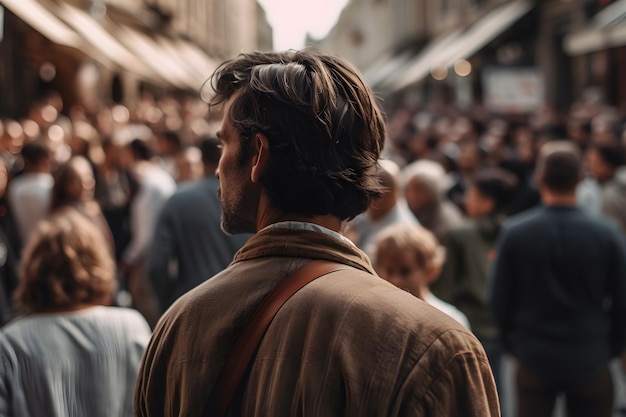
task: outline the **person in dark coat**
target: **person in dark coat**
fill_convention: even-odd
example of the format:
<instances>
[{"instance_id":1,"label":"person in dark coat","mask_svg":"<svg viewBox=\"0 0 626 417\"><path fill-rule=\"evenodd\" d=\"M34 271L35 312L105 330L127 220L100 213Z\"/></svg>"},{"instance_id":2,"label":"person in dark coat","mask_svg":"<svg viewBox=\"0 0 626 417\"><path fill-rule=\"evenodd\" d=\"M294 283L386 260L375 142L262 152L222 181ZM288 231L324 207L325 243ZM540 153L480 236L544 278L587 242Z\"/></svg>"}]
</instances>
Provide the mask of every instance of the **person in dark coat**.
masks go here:
<instances>
[{"instance_id":1,"label":"person in dark coat","mask_svg":"<svg viewBox=\"0 0 626 417\"><path fill-rule=\"evenodd\" d=\"M502 229L496 248L496 255L488 298L491 310L506 347L517 360L516 379L519 417L551 417L557 395L564 394L568 416L611 417L613 409L613 383L609 367L610 360L617 355L626 358L626 241L617 226L605 219L593 217L576 206L576 187L582 176L580 151L572 141L556 141L545 143L539 154L536 177L543 205L511 218Z\"/></svg>"},{"instance_id":2,"label":"person in dark coat","mask_svg":"<svg viewBox=\"0 0 626 417\"><path fill-rule=\"evenodd\" d=\"M148 273L163 312L180 296L228 266L237 251L246 241L250 234L228 236L220 229L220 202L217 194L219 182L215 176L215 172L221 153L218 140L206 138L201 141L201 148L205 174L203 179L181 185L165 204L158 219L154 237L151 244L148 261Z\"/></svg>"},{"instance_id":3,"label":"person in dark coat","mask_svg":"<svg viewBox=\"0 0 626 417\"><path fill-rule=\"evenodd\" d=\"M518 185L515 175L503 169L489 166L478 171L469 186L465 199L466 212L469 218L460 225L449 230L445 243L446 260L439 278L431 286L432 292L443 300L457 307L468 317L472 330L484 346L498 387L501 404L505 392L503 388L502 361L504 350L498 337L496 328L485 299L489 270L492 266L495 243L502 225L506 218L506 212Z\"/></svg>"}]
</instances>

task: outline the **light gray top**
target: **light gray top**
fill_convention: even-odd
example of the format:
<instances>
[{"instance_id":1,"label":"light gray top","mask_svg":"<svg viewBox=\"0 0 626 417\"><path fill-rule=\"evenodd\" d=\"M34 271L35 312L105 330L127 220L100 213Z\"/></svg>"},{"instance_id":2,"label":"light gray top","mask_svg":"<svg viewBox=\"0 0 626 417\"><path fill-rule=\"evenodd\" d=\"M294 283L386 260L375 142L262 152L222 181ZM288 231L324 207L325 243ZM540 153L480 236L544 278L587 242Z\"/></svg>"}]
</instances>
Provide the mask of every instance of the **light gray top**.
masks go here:
<instances>
[{"instance_id":1,"label":"light gray top","mask_svg":"<svg viewBox=\"0 0 626 417\"><path fill-rule=\"evenodd\" d=\"M99 306L75 312L52 314L37 314L18 319L6 325L0 332L0 416L39 417L123 417L133 415L133 394L141 358L151 335L150 329L144 318L134 310L122 308Z\"/></svg>"},{"instance_id":2,"label":"light gray top","mask_svg":"<svg viewBox=\"0 0 626 417\"><path fill-rule=\"evenodd\" d=\"M377 221L372 221L366 212L361 215L354 220L355 229L359 236L357 246L367 254L371 259L374 254L377 237L383 230L392 225L396 224L419 225L419 222L410 210L404 199L399 199L393 209L382 218Z\"/></svg>"}]
</instances>

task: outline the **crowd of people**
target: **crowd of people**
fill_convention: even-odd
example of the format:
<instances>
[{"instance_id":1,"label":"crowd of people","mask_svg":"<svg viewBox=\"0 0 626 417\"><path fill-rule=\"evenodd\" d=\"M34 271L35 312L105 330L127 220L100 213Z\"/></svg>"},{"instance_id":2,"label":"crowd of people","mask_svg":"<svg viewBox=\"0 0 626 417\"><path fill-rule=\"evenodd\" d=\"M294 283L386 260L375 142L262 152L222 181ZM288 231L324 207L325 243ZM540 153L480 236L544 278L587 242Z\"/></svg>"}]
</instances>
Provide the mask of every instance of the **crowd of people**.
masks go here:
<instances>
[{"instance_id":1,"label":"crowd of people","mask_svg":"<svg viewBox=\"0 0 626 417\"><path fill-rule=\"evenodd\" d=\"M213 134L205 103L198 99L152 98L145 96L133 110L120 105L104 106L97 114L89 115L79 108L64 109L59 94L53 92L34 102L27 118L0 120L0 227L1 267L0 299L2 330L0 415L72 415L133 416L133 391L141 358L158 318L177 297L227 266L248 236L226 236L220 229L220 209L215 172L221 148Z\"/></svg>"},{"instance_id":2,"label":"crowd of people","mask_svg":"<svg viewBox=\"0 0 626 417\"><path fill-rule=\"evenodd\" d=\"M171 219L158 219L163 207L175 192L201 181L217 182L214 173L219 157L219 147L206 106L201 100L187 98L182 100L167 96L159 100L145 96L132 111L121 105L104 106L97 114L89 115L79 108L65 109L59 95L53 92L33 104L28 117L20 120L4 119L0 121L0 165L5 179L2 191L4 246L7 252L3 280L3 324L11 317L11 295L17 283L17 268L22 248L29 242L39 222L60 212L78 212L98 227L115 262L118 285L116 303L136 307L152 326L175 297L192 287L201 278L196 276L191 283L178 278L179 272L175 271L178 256L188 256L188 251L178 254L179 244L172 244ZM244 240L224 238L214 232L211 238L221 245L211 245L206 242L194 245L194 251L200 252L205 248L215 247L215 253L199 272L199 276L209 276L226 266L234 253ZM217 185L213 184L203 202L194 207L194 213L201 214L208 210L205 229L211 221L214 228L219 228L219 202L216 195ZM152 270L155 277L157 293L147 278L147 270ZM157 228L161 234L155 246L153 237ZM171 284L182 288L171 292ZM195 274L182 272L187 277Z\"/></svg>"},{"instance_id":3,"label":"crowd of people","mask_svg":"<svg viewBox=\"0 0 626 417\"><path fill-rule=\"evenodd\" d=\"M307 177L295 188L289 183L294 155L265 143L290 127L288 104L291 96L260 111L262 91L254 101L228 108L239 96L227 73L216 93L227 105L225 110L196 99L144 96L133 109L111 104L92 115L79 108L66 109L58 93L49 93L34 103L26 119L0 119L0 381L0 415L133 415L133 391L142 356L155 327L159 338L148 355L154 367L141 372L159 372L156 366L169 366L161 348L183 361L192 353L172 341L179 336L196 340L191 319L207 320L202 301L226 310L205 337L230 333L229 327L241 319L220 297L248 306L261 295L253 290L253 301L227 291L247 291L235 278L247 274L245 263L272 273L287 272L264 262L262 256L305 258L302 248L326 242L316 235L297 237L295 222L279 222L271 231L245 222L250 219L229 217L222 204L231 200L247 207L275 204L283 213L298 213L297 219L314 218L337 201L336 192L350 198L346 185L320 184ZM384 147L376 166L365 178L380 187L365 198L357 193L333 215L343 222L334 239L350 239L361 251L343 249L360 269L373 273L449 315L481 342L500 395L516 393L520 416L551 416L557 395L568 395L568 415L609 416L623 400L612 395L619 373L609 374L608 361L626 352L626 238L626 113L596 100L580 99L564 114L545 107L530 115L494 115L477 105L467 111L437 101L415 110L405 106L386 109ZM252 185L224 184L249 154L225 155L221 167L219 160L233 140L223 126L217 140L217 126L228 111L237 112L238 134L250 134L255 163L261 165L269 153L281 167L258 175L268 194ZM217 278L213 289L185 299L196 308L188 311L181 302L159 322L175 300L227 268L241 247L232 272L233 288ZM167 375L165 370L149 378L145 374L138 398L146 414L162 406L161 387L152 386ZM326 121L336 149L356 153L353 134L331 124L356 122L357 115ZM218 375L202 366L190 380L199 382L182 397L171 397L192 411L205 406L185 403L195 391L208 392L201 375ZM502 357L508 352L520 363L514 389L503 376ZM315 56L261 58L244 56L250 66L275 63L300 59L320 65ZM389 307L388 288L370 284L382 293L365 299L373 305ZM299 164L322 163L324 156L302 145L294 145L298 152L311 154ZM73 369L61 352L89 359L90 369ZM285 322L283 327L332 325L319 308L319 322ZM271 369L258 366L252 374L259 385ZM542 223L534 217L541 207L555 208ZM356 174L326 173L337 184ZM231 78L252 77L234 63ZM373 360L381 348L360 352L363 360ZM432 336L436 329L415 322L415 328ZM329 390L340 381L328 379L325 394L339 401ZM348 298L349 287L326 283ZM215 347L207 340L222 364L224 346ZM357 208L371 197L372 203L362 215ZM368 100L352 91L351 103ZM396 301L417 315L407 299ZM379 314L391 323L394 309ZM487 398L482 410L493 409L493 398ZM275 331L269 338L279 344L283 336ZM364 326L363 319L355 316L352 325ZM437 326L453 326L432 316ZM357 355L345 340L342 349ZM530 217L540 223L523 228ZM254 165L248 176L257 184ZM420 338L402 328L406 338ZM297 349L293 341L282 350ZM310 173L326 169L310 166Z\"/></svg>"},{"instance_id":4,"label":"crowd of people","mask_svg":"<svg viewBox=\"0 0 626 417\"><path fill-rule=\"evenodd\" d=\"M503 404L503 415L551 416L558 396L569 392L571 398L588 400L566 404L570 415L623 415L625 398L623 376L624 363L604 366L622 351L624 301L626 210L626 115L617 108L584 99L574 104L565 115L546 108L525 117L488 114L478 105L466 112L439 103L412 111L403 106L389 112L389 134L383 164L390 191L348 225L346 233L371 257L380 275L437 306L471 329L482 343L489 358ZM557 185L557 199L543 195L556 193L546 183L538 166L541 150L561 142L571 145L557 167L560 177L570 177L568 186ZM557 207L541 226L530 227L515 253L504 256L504 225L537 215L543 207ZM412 242L405 236L416 221L433 235L444 253L438 273L428 273L434 255L427 248L425 237ZM610 226L600 234L584 222L587 215ZM507 352L519 364L512 377L503 370ZM394 242L395 256L389 256L389 243ZM523 387L542 398L529 398ZM535 399L540 408L527 408ZM599 403L591 405L593 394ZM602 379L595 378L602 369Z\"/></svg>"}]
</instances>

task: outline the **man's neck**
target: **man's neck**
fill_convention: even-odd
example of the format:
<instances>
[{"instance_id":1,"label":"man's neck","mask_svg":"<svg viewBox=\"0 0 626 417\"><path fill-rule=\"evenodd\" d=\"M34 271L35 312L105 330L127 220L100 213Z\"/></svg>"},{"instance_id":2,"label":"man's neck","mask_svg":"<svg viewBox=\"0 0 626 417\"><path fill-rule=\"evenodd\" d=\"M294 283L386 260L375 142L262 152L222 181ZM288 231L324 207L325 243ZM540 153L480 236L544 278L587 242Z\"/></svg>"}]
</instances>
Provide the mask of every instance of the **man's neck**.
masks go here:
<instances>
[{"instance_id":1,"label":"man's neck","mask_svg":"<svg viewBox=\"0 0 626 417\"><path fill-rule=\"evenodd\" d=\"M49 174L50 172L48 168L46 167L34 166L30 166L32 167L25 168L24 171L25 173L34 174Z\"/></svg>"},{"instance_id":2,"label":"man's neck","mask_svg":"<svg viewBox=\"0 0 626 417\"><path fill-rule=\"evenodd\" d=\"M336 232L340 233L342 226L342 221L338 218L332 215L327 215L305 216L294 214L285 213L275 209L269 203L269 199L263 194L261 198L257 219L257 231L262 229L269 225L280 222L294 221L295 222L303 222L316 224Z\"/></svg>"},{"instance_id":3,"label":"man's neck","mask_svg":"<svg viewBox=\"0 0 626 417\"><path fill-rule=\"evenodd\" d=\"M541 197L542 203L546 206L576 206L577 202L575 193L569 193L563 194L555 193L548 191L544 191L541 193Z\"/></svg>"},{"instance_id":4,"label":"man's neck","mask_svg":"<svg viewBox=\"0 0 626 417\"><path fill-rule=\"evenodd\" d=\"M315 224L336 232L340 234L342 226L342 222L334 216L329 215L321 216L302 216L285 214L285 215L274 217L270 220L268 217L265 221L258 222L257 229L258 231L269 225L281 222L302 222Z\"/></svg>"}]
</instances>

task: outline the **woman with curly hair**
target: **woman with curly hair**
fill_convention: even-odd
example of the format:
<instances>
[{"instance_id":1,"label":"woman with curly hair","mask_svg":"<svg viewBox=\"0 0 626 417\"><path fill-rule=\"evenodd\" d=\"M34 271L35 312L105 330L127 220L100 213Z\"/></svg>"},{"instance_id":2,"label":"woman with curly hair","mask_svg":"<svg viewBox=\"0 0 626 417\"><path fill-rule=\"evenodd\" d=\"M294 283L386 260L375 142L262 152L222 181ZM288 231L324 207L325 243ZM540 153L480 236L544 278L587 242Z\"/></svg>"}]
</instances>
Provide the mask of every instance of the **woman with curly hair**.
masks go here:
<instances>
[{"instance_id":1,"label":"woman with curly hair","mask_svg":"<svg viewBox=\"0 0 626 417\"><path fill-rule=\"evenodd\" d=\"M25 315L9 323L0 331L0 416L57 416L124 417L133 415L132 398L140 360L150 336L150 329L144 318L134 310L110 306L116 284L114 263L103 236L92 223L76 212L64 212L43 221L25 249L22 265L20 283L15 293L15 300Z\"/></svg>"}]
</instances>

